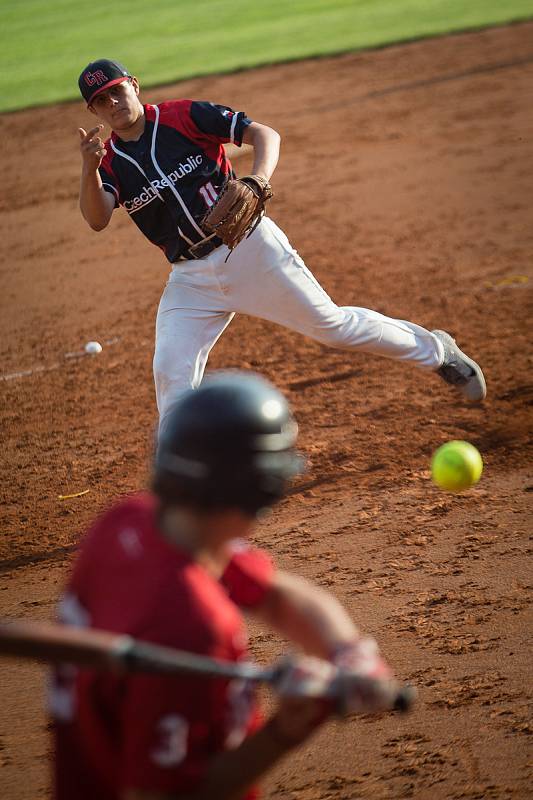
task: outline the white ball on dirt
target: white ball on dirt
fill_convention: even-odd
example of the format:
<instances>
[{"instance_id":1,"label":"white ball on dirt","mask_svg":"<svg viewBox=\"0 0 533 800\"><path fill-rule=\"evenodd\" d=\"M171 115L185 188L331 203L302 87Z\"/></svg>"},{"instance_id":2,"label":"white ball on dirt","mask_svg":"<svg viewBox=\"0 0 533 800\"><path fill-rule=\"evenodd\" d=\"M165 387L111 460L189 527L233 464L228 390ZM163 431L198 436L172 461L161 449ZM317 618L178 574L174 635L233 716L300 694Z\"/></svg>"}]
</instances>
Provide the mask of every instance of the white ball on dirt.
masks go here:
<instances>
[{"instance_id":1,"label":"white ball on dirt","mask_svg":"<svg viewBox=\"0 0 533 800\"><path fill-rule=\"evenodd\" d=\"M102 346L99 342L95 341L89 341L85 346L85 352L89 354L97 354L102 352Z\"/></svg>"}]
</instances>

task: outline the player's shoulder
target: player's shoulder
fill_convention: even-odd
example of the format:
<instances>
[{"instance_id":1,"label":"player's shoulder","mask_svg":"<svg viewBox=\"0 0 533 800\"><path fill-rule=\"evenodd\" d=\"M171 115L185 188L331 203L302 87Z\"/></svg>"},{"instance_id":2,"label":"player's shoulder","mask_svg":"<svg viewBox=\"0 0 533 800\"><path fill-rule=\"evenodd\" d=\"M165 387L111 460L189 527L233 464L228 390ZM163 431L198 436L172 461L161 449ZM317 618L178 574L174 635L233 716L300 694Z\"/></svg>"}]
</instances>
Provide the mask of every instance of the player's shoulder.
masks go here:
<instances>
[{"instance_id":1,"label":"player's shoulder","mask_svg":"<svg viewBox=\"0 0 533 800\"><path fill-rule=\"evenodd\" d=\"M112 130L109 137L105 139L104 146L106 153L103 158L100 166L109 176L113 177L116 183L117 179L114 168L116 161L116 153L113 146L117 141L117 134Z\"/></svg>"},{"instance_id":2,"label":"player's shoulder","mask_svg":"<svg viewBox=\"0 0 533 800\"><path fill-rule=\"evenodd\" d=\"M112 165L114 160L115 154L111 146L112 138L111 137L104 141L104 146L106 153L103 158L100 166L107 172L113 173L113 167Z\"/></svg>"},{"instance_id":3,"label":"player's shoulder","mask_svg":"<svg viewBox=\"0 0 533 800\"><path fill-rule=\"evenodd\" d=\"M191 107L194 101L190 99L182 98L174 99L164 101L157 104L157 108L160 116L173 115L189 115ZM155 106L146 105L147 114L154 113Z\"/></svg>"},{"instance_id":4,"label":"player's shoulder","mask_svg":"<svg viewBox=\"0 0 533 800\"><path fill-rule=\"evenodd\" d=\"M167 128L173 129L186 136L190 136L194 137L197 133L195 124L192 118L191 110L195 102L189 99L180 98L161 102L154 106L145 106L147 120L152 123Z\"/></svg>"},{"instance_id":5,"label":"player's shoulder","mask_svg":"<svg viewBox=\"0 0 533 800\"><path fill-rule=\"evenodd\" d=\"M248 560L252 560L256 558L261 559L266 559L270 560L270 557L265 550L254 545L246 539L242 538L232 538L227 545L227 552L231 560L244 563Z\"/></svg>"},{"instance_id":6,"label":"player's shoulder","mask_svg":"<svg viewBox=\"0 0 533 800\"><path fill-rule=\"evenodd\" d=\"M105 538L109 541L114 534L128 526L134 528L140 532L153 528L155 518L156 498L148 493L140 493L125 497L106 510L100 513L87 534L86 541L88 547L94 546L100 539Z\"/></svg>"},{"instance_id":7,"label":"player's shoulder","mask_svg":"<svg viewBox=\"0 0 533 800\"><path fill-rule=\"evenodd\" d=\"M107 511L105 516L110 519L114 519L134 515L142 519L146 517L152 517L157 504L157 500L155 496L148 492L141 492L124 497L118 501Z\"/></svg>"},{"instance_id":8,"label":"player's shoulder","mask_svg":"<svg viewBox=\"0 0 533 800\"><path fill-rule=\"evenodd\" d=\"M155 573L159 574L167 559L166 552L161 553L160 537L157 533L157 500L152 494L139 494L124 498L100 514L83 537L80 543L70 584L88 602L97 595L115 597L114 592L120 593L121 587L133 580L139 581L146 569L146 564Z\"/></svg>"},{"instance_id":9,"label":"player's shoulder","mask_svg":"<svg viewBox=\"0 0 533 800\"><path fill-rule=\"evenodd\" d=\"M182 98L175 98L160 102L157 105L160 110L174 108L184 109L188 108L193 101L192 99Z\"/></svg>"},{"instance_id":10,"label":"player's shoulder","mask_svg":"<svg viewBox=\"0 0 533 800\"><path fill-rule=\"evenodd\" d=\"M274 579L275 567L272 560L266 551L251 546L247 541L235 539L228 545L228 553L229 559L221 580L231 598L238 606L252 608L261 604L270 590Z\"/></svg>"}]
</instances>

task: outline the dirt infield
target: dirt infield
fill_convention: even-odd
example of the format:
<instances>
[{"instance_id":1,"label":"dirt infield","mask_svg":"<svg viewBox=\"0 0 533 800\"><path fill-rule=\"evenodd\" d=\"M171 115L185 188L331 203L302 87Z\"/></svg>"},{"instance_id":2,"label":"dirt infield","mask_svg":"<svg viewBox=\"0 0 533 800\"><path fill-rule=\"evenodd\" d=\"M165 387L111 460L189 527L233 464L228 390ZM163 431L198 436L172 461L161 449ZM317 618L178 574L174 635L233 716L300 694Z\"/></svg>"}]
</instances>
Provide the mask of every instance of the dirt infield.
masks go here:
<instances>
[{"instance_id":1,"label":"dirt infield","mask_svg":"<svg viewBox=\"0 0 533 800\"><path fill-rule=\"evenodd\" d=\"M410 717L365 718L329 726L307 747L282 764L266 781L265 797L301 800L531 798L531 655L531 570L527 562L531 523L531 286L533 166L533 27L532 23L335 58L286 65L144 92L145 101L188 96L229 104L278 129L284 138L271 212L336 302L375 308L389 315L450 330L485 369L489 394L483 408L468 408L436 378L402 365L327 349L268 323L241 317L234 321L213 352L209 366L260 369L288 393L300 424L302 446L312 465L305 481L267 521L257 536L282 565L311 577L343 599L366 631L375 633L399 675L420 687L420 703ZM90 121L81 103L0 116L3 148L1 370L2 461L1 614L48 618L81 530L110 501L145 484L155 414L151 367L155 312L167 271L166 262L120 211L105 234L91 233L76 209L79 169L76 128ZM0 683L0 794L4 800L47 797L47 741L43 711L43 669L5 662ZM431 484L427 465L433 448L453 437L477 444L485 459L485 474L479 486L459 497L442 493ZM259 659L270 659L284 647L275 637L253 630L253 650ZM105 345L100 356L80 356L84 343L95 338ZM250 168L246 154L235 162L239 172Z\"/></svg>"}]
</instances>

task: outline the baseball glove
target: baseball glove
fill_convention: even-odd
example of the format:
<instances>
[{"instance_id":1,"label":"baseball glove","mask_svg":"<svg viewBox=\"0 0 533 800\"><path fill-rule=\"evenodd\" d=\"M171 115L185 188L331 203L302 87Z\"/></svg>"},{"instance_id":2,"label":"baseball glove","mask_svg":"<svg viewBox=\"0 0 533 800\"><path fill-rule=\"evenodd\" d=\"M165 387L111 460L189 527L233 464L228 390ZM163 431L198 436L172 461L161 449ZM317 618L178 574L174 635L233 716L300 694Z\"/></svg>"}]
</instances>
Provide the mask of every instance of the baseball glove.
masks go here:
<instances>
[{"instance_id":1,"label":"baseball glove","mask_svg":"<svg viewBox=\"0 0 533 800\"><path fill-rule=\"evenodd\" d=\"M230 251L255 229L264 213L265 204L273 195L271 187L267 180L259 176L251 175L236 179L230 179L225 185L215 203L202 220L202 227L210 234L216 234L226 244Z\"/></svg>"}]
</instances>

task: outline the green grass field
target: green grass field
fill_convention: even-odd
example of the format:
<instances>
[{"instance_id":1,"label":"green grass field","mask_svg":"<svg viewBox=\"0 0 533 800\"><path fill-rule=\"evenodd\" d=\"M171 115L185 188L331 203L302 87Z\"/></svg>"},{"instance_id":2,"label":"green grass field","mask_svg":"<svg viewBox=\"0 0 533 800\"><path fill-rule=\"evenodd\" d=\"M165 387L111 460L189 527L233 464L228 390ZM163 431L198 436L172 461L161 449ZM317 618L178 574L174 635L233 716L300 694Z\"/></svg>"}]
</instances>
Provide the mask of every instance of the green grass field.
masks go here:
<instances>
[{"instance_id":1,"label":"green grass field","mask_svg":"<svg viewBox=\"0 0 533 800\"><path fill-rule=\"evenodd\" d=\"M116 0L108 5L90 5L74 0L0 0L0 112L77 98L77 76L86 63L100 57L115 58L123 62L149 86L203 74L226 72L273 62L379 46L408 39L497 24L533 17L533 0L152 0Z\"/></svg>"}]
</instances>

